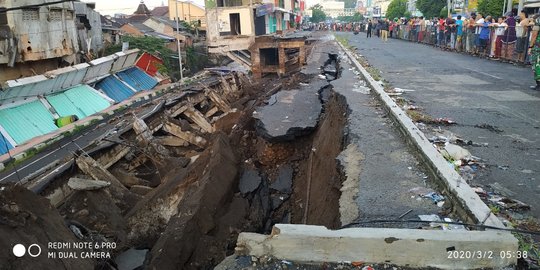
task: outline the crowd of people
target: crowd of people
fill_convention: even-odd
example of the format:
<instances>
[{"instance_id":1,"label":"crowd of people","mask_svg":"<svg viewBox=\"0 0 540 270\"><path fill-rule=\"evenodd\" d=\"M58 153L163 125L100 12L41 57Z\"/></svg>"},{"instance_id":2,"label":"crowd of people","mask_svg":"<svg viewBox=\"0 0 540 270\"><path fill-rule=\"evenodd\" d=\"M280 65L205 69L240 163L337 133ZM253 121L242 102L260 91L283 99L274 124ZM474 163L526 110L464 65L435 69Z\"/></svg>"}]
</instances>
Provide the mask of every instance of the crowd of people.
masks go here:
<instances>
[{"instance_id":1,"label":"crowd of people","mask_svg":"<svg viewBox=\"0 0 540 270\"><path fill-rule=\"evenodd\" d=\"M329 30L339 32L344 31L353 32L365 32L368 38L375 36L379 37L386 43L390 37L421 43L431 44L445 50L453 50L491 58L496 60L500 59L524 63L531 63L531 49L534 44L537 31L532 31L534 24L534 19L523 11L516 15L515 10L496 17L474 12L467 16L458 15L454 17L427 19L423 17L403 18L391 20L378 18L368 19L361 22L335 23L321 23L312 25L309 30Z\"/></svg>"}]
</instances>

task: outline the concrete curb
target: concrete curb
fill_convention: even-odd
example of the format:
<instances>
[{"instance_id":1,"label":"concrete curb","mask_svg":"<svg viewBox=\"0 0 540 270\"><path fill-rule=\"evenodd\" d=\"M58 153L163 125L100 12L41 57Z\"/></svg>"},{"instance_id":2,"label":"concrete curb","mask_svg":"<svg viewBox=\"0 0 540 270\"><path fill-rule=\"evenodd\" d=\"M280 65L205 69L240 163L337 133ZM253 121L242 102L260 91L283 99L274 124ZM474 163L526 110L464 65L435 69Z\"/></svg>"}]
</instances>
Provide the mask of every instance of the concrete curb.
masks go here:
<instances>
[{"instance_id":1,"label":"concrete curb","mask_svg":"<svg viewBox=\"0 0 540 270\"><path fill-rule=\"evenodd\" d=\"M488 207L456 171L449 167L447 162L441 154L436 150L423 133L416 126L403 110L396 104L384 90L382 86L374 80L368 72L343 45L337 42L341 48L352 62L360 71L362 75L376 93L378 97L383 103L386 109L399 125L401 130L406 136L406 137L418 151L434 175L441 180L442 187L454 198L455 202L462 205L466 213L460 213L460 216L470 216L473 220L467 221L503 228L505 228L504 224L494 215Z\"/></svg>"},{"instance_id":2,"label":"concrete curb","mask_svg":"<svg viewBox=\"0 0 540 270\"><path fill-rule=\"evenodd\" d=\"M500 269L515 263L516 259L507 257L505 252L515 250L519 247L512 235L502 231L470 231L465 233L460 231L426 230L379 228L352 228L333 231L321 226L289 224L276 224L270 236L253 233L241 233L238 238L236 250L236 255L250 255L261 258L269 255L278 259L302 263L307 262L315 263L334 262L351 262L382 263L417 268L434 267L438 269Z\"/></svg>"}]
</instances>

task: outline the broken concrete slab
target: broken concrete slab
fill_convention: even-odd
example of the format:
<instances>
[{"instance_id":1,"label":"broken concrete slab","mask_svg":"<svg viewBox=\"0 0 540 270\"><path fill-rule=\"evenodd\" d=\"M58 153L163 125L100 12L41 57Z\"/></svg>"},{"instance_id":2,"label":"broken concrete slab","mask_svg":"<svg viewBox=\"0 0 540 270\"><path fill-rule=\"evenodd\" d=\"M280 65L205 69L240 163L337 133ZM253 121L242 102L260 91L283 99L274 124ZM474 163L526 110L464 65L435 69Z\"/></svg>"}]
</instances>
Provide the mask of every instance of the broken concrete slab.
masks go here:
<instances>
[{"instance_id":1,"label":"broken concrete slab","mask_svg":"<svg viewBox=\"0 0 540 270\"><path fill-rule=\"evenodd\" d=\"M73 177L71 178L70 178L68 182L68 186L74 190L96 190L110 186L111 183L106 181L96 180L85 179Z\"/></svg>"},{"instance_id":2,"label":"broken concrete slab","mask_svg":"<svg viewBox=\"0 0 540 270\"><path fill-rule=\"evenodd\" d=\"M270 186L271 189L284 193L289 194L292 192L292 186L293 174L294 170L291 165L287 164L285 165L280 167L279 170L277 178L275 180Z\"/></svg>"},{"instance_id":3,"label":"broken concrete slab","mask_svg":"<svg viewBox=\"0 0 540 270\"><path fill-rule=\"evenodd\" d=\"M518 242L509 232L493 231L447 231L404 229L358 228L335 230L329 230L321 226L276 224L270 236L251 233L241 233L238 238L236 255L250 255L258 257L269 256L283 260L303 262L325 262L358 261L369 263L383 263L416 268L433 267L439 269L475 269L482 268L499 269L516 264L517 259L497 256L501 252L517 250ZM485 253L494 255L471 259L454 259L451 255L453 251L471 251Z\"/></svg>"},{"instance_id":4,"label":"broken concrete slab","mask_svg":"<svg viewBox=\"0 0 540 270\"><path fill-rule=\"evenodd\" d=\"M143 196L147 194L153 190L153 188L146 186L138 185L134 185L130 187L130 191L136 194L143 195Z\"/></svg>"},{"instance_id":5,"label":"broken concrete slab","mask_svg":"<svg viewBox=\"0 0 540 270\"><path fill-rule=\"evenodd\" d=\"M240 178L239 184L239 188L240 192L244 195L250 193L254 191L260 186L262 179L257 171L253 169L249 169L245 171L244 172Z\"/></svg>"},{"instance_id":6,"label":"broken concrete slab","mask_svg":"<svg viewBox=\"0 0 540 270\"><path fill-rule=\"evenodd\" d=\"M328 85L327 81L315 80L307 86L303 86L298 90L281 91L270 97L268 105L258 108L253 112L253 116L256 120L256 129L259 135L271 142L291 141L298 137L306 135L312 132L317 126L322 109L322 105L319 96L319 91Z\"/></svg>"},{"instance_id":7,"label":"broken concrete slab","mask_svg":"<svg viewBox=\"0 0 540 270\"><path fill-rule=\"evenodd\" d=\"M140 249L142 250L132 248L125 251L120 254L115 258L115 262L118 266L118 270L127 270L138 269L138 268L143 266L144 261L148 252L148 249Z\"/></svg>"}]
</instances>

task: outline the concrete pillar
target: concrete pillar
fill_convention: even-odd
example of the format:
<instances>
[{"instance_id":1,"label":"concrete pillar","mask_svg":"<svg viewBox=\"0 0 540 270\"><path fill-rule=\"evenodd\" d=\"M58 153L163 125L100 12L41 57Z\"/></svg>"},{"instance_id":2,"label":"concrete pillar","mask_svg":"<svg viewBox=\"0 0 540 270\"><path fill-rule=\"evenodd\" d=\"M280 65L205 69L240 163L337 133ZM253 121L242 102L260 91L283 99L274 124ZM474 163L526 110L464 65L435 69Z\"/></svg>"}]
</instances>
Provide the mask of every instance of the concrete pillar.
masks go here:
<instances>
[{"instance_id":1,"label":"concrete pillar","mask_svg":"<svg viewBox=\"0 0 540 270\"><path fill-rule=\"evenodd\" d=\"M279 56L278 60L279 62L279 67L278 74L280 75L284 75L286 72L286 65L285 67L286 62L286 58L285 49L281 47L278 48Z\"/></svg>"},{"instance_id":2,"label":"concrete pillar","mask_svg":"<svg viewBox=\"0 0 540 270\"><path fill-rule=\"evenodd\" d=\"M306 64L306 51L305 46L301 46L299 49L299 58L300 68L301 66Z\"/></svg>"}]
</instances>

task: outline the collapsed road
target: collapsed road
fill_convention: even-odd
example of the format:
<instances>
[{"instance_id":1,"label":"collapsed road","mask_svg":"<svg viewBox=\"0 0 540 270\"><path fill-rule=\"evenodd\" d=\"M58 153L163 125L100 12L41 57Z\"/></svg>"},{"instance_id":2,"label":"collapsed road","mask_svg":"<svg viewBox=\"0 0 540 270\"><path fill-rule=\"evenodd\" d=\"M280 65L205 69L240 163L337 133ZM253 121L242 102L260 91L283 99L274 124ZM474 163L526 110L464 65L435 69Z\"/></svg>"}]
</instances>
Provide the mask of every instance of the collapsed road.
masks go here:
<instances>
[{"instance_id":1,"label":"collapsed road","mask_svg":"<svg viewBox=\"0 0 540 270\"><path fill-rule=\"evenodd\" d=\"M418 229L412 244L394 237L385 237L381 243L393 252L397 244L419 245L425 242L425 248L437 252L453 245L459 247L467 236L445 239L421 238L422 232L444 231L454 235L463 234L472 228L453 226L437 222L475 220L450 193L439 185L436 178L416 155L358 72L346 59L333 40L323 37L308 48L309 56L305 67L280 78L268 75L255 83L241 72L215 78L212 83L202 80L181 91L173 90L142 108L132 108L109 122L117 128L109 136L71 154L61 170L54 168L24 185L35 193L14 185L3 185L0 190L1 207L0 246L9 251L14 243L38 244L45 254L55 254L54 261L46 256L15 258L9 254L0 254L0 263L15 269L26 269L37 263L46 269L82 269L211 269L216 266L236 270L249 265L257 269L267 269L263 262L274 254L261 254L258 250L275 251L293 256L305 252L299 248L258 248L259 240L273 237L247 235L242 233L285 235L295 230L281 224L321 225L338 233L343 226L403 229ZM440 255L408 256L418 264L449 269L443 250ZM492 261L460 262L459 267L509 266L516 260L501 258ZM485 247L494 250L515 248L513 238L501 234ZM80 250L69 247L49 246L51 242L79 242L98 243L97 248ZM377 224L362 223L378 219L420 221ZM321 268L324 255L306 259ZM362 261L366 263L400 264L400 261ZM367 248L377 250L379 243ZM327 245L336 245L329 237Z\"/></svg>"}]
</instances>

